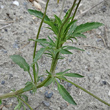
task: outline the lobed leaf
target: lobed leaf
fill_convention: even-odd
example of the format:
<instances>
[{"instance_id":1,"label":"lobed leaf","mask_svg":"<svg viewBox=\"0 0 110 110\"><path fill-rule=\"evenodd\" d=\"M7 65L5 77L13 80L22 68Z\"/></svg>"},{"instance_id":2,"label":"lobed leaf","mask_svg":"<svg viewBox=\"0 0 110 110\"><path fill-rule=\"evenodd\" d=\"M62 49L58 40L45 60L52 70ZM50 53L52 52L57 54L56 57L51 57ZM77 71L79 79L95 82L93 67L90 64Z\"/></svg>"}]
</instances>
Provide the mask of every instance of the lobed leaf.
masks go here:
<instances>
[{"instance_id":1,"label":"lobed leaf","mask_svg":"<svg viewBox=\"0 0 110 110\"><path fill-rule=\"evenodd\" d=\"M30 70L30 66L29 65L25 60L24 58L18 55L13 55L9 57L13 60L13 62L17 64L22 68L25 70L23 71L29 71Z\"/></svg>"},{"instance_id":2,"label":"lobed leaf","mask_svg":"<svg viewBox=\"0 0 110 110\"><path fill-rule=\"evenodd\" d=\"M63 86L58 83L57 82L58 86L58 90L63 99L69 103L74 105L78 105L76 103L71 96Z\"/></svg>"},{"instance_id":3,"label":"lobed leaf","mask_svg":"<svg viewBox=\"0 0 110 110\"><path fill-rule=\"evenodd\" d=\"M74 77L80 78L85 77L81 75L76 73L66 73L62 75L65 75L63 76Z\"/></svg>"},{"instance_id":4,"label":"lobed leaf","mask_svg":"<svg viewBox=\"0 0 110 110\"><path fill-rule=\"evenodd\" d=\"M79 27L78 25L74 31L74 33L80 33L88 31L99 27L103 25L102 23L96 22L87 22L87 23L79 25Z\"/></svg>"}]
</instances>

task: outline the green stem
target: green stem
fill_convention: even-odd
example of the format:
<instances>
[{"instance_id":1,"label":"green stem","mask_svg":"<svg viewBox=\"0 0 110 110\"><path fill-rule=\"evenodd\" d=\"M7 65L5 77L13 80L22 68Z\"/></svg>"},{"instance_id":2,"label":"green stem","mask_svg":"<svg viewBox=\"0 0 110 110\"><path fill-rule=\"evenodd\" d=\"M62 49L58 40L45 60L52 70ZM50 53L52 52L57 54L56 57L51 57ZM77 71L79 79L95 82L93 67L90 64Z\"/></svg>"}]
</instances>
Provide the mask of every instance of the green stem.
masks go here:
<instances>
[{"instance_id":1,"label":"green stem","mask_svg":"<svg viewBox=\"0 0 110 110\"><path fill-rule=\"evenodd\" d=\"M30 109L31 110L33 110L29 104L21 98L19 97L18 97L21 101L25 103Z\"/></svg>"},{"instance_id":2,"label":"green stem","mask_svg":"<svg viewBox=\"0 0 110 110\"><path fill-rule=\"evenodd\" d=\"M81 0L79 0L79 1L76 8L72 17L71 21L73 21L76 14L78 8L81 2Z\"/></svg>"},{"instance_id":3,"label":"green stem","mask_svg":"<svg viewBox=\"0 0 110 110\"><path fill-rule=\"evenodd\" d=\"M78 85L66 79L57 77L57 78L62 79L72 84L82 90L96 99L105 104L109 106L110 106L110 104L101 99L90 92Z\"/></svg>"},{"instance_id":4,"label":"green stem","mask_svg":"<svg viewBox=\"0 0 110 110\"><path fill-rule=\"evenodd\" d=\"M21 94L24 93L24 88L22 88L18 90L17 91L5 94L1 95L0 96L0 100L11 97L16 97L16 96ZM52 77L48 76L43 82L36 86L36 88L40 88L45 85L45 83ZM29 91L32 90L31 88Z\"/></svg>"},{"instance_id":5,"label":"green stem","mask_svg":"<svg viewBox=\"0 0 110 110\"><path fill-rule=\"evenodd\" d=\"M59 30L58 38L57 43L57 49L58 49L60 45L59 46L60 41L61 37L60 39L62 28L63 30L63 27L67 21L70 16L72 11L75 6L77 0L74 0L73 4L69 13L67 17L61 26Z\"/></svg>"},{"instance_id":6,"label":"green stem","mask_svg":"<svg viewBox=\"0 0 110 110\"><path fill-rule=\"evenodd\" d=\"M32 83L33 81L33 79L31 74L29 70L28 73L29 73Z\"/></svg>"},{"instance_id":7,"label":"green stem","mask_svg":"<svg viewBox=\"0 0 110 110\"><path fill-rule=\"evenodd\" d=\"M46 13L49 1L50 0L47 0L47 1L44 14L40 24L36 38L37 40L39 37L39 36L42 25L43 24ZM35 65L34 63L33 68L33 73L34 79L34 83L37 84L37 81L36 77L35 73L36 75ZM34 60L37 46L37 41L35 41L35 43L33 55L33 60Z\"/></svg>"},{"instance_id":8,"label":"green stem","mask_svg":"<svg viewBox=\"0 0 110 110\"><path fill-rule=\"evenodd\" d=\"M59 17L60 19L63 11L64 5L66 0L63 0L62 8L61 9Z\"/></svg>"}]
</instances>

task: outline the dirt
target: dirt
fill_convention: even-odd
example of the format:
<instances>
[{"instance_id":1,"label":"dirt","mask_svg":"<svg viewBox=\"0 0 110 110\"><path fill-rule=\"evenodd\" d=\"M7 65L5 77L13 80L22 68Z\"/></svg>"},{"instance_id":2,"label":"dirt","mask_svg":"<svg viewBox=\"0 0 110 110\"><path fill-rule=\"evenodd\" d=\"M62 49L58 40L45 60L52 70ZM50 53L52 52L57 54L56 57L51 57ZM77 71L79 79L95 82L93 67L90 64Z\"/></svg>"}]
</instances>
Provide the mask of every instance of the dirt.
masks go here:
<instances>
[{"instance_id":1,"label":"dirt","mask_svg":"<svg viewBox=\"0 0 110 110\"><path fill-rule=\"evenodd\" d=\"M70 72L78 73L86 77L80 79L74 78L68 78L72 81L81 86L85 88L110 104L110 98L109 94L110 90L110 7L109 0L104 1L98 0L83 0L79 8L76 18L78 18L78 24L95 21L100 22L105 25L95 30L89 31L85 34L88 38L79 38L77 42L67 42L68 45L74 45L81 48L86 50L84 52L74 51L72 55L65 55L65 59L59 61L55 72L63 71L66 69L71 69ZM17 90L25 86L25 82L30 81L29 75L21 69L15 64L14 64L10 58L10 55L18 54L24 57L29 64L31 65L34 46L34 43L29 41L28 39L34 39L36 36L40 22L40 19L36 18L28 13L27 9L35 9L31 3L27 0L18 0L19 4L18 6L14 5L12 0L0 0L0 94L10 93L12 89ZM67 83L64 82L65 87L66 87L74 99L77 103L77 106L74 106L65 102L59 94L56 85L54 88L50 87L45 87L38 89L35 95L29 92L25 93L29 96L29 103L34 110L110 110L110 108L92 97L81 90L73 86L67 88ZM57 4L57 0L50 0L47 15L52 18L54 14L59 15L63 1L64 0L60 0L59 4ZM45 72L45 69L50 69L51 59L44 54L42 58L39 62L40 73L42 76ZM47 26L43 24L40 35L40 38L45 38L49 35L52 37L53 33L45 27ZM10 107L5 109L9 110L13 110L17 103L16 98L9 98L5 99L6 103L10 105ZM62 14L62 18L64 15L66 10L70 9L73 0L67 0ZM53 96L49 99L44 97L45 91L53 92ZM45 5L42 4L42 11L44 11ZM38 49L42 46L38 45Z\"/></svg>"}]
</instances>

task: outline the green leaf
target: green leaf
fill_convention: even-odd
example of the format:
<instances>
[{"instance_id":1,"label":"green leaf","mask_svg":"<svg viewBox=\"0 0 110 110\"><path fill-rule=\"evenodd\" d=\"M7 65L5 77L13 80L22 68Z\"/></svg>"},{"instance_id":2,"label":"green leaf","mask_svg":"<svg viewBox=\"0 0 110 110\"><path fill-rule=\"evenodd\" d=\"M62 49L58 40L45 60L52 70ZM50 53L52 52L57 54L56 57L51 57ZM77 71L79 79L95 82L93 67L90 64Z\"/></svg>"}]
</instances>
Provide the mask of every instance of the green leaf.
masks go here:
<instances>
[{"instance_id":1,"label":"green leaf","mask_svg":"<svg viewBox=\"0 0 110 110\"><path fill-rule=\"evenodd\" d=\"M72 52L71 52L66 49L61 49L60 52L62 54L72 54Z\"/></svg>"},{"instance_id":2,"label":"green leaf","mask_svg":"<svg viewBox=\"0 0 110 110\"><path fill-rule=\"evenodd\" d=\"M77 26L77 20L74 20L72 24L69 29L69 30L67 34L68 36L72 34L76 28Z\"/></svg>"},{"instance_id":3,"label":"green leaf","mask_svg":"<svg viewBox=\"0 0 110 110\"><path fill-rule=\"evenodd\" d=\"M34 85L32 82L28 82L24 85L26 85L24 89L22 90L25 92L30 90L33 89Z\"/></svg>"},{"instance_id":4,"label":"green leaf","mask_svg":"<svg viewBox=\"0 0 110 110\"><path fill-rule=\"evenodd\" d=\"M26 100L24 101L28 102L28 96L24 95L20 95Z\"/></svg>"},{"instance_id":5,"label":"green leaf","mask_svg":"<svg viewBox=\"0 0 110 110\"><path fill-rule=\"evenodd\" d=\"M51 73L47 70L46 71L51 77Z\"/></svg>"},{"instance_id":6,"label":"green leaf","mask_svg":"<svg viewBox=\"0 0 110 110\"><path fill-rule=\"evenodd\" d=\"M68 69L62 72L56 73L56 75L60 75L60 76L70 70L71 69Z\"/></svg>"},{"instance_id":7,"label":"green leaf","mask_svg":"<svg viewBox=\"0 0 110 110\"><path fill-rule=\"evenodd\" d=\"M51 84L54 80L54 78L52 76L45 84L44 86L46 87Z\"/></svg>"},{"instance_id":8,"label":"green leaf","mask_svg":"<svg viewBox=\"0 0 110 110\"><path fill-rule=\"evenodd\" d=\"M13 109L16 110L20 110L21 106L22 106L22 102L20 101L19 100L18 105Z\"/></svg>"},{"instance_id":9,"label":"green leaf","mask_svg":"<svg viewBox=\"0 0 110 110\"><path fill-rule=\"evenodd\" d=\"M78 33L74 33L73 36L76 37L81 37L85 38L87 37L83 34Z\"/></svg>"},{"instance_id":10,"label":"green leaf","mask_svg":"<svg viewBox=\"0 0 110 110\"><path fill-rule=\"evenodd\" d=\"M44 14L40 11L29 9L28 10L28 11L30 14L35 16L41 19L42 19ZM44 19L44 23L46 21L50 21L50 20L47 15L46 15Z\"/></svg>"},{"instance_id":11,"label":"green leaf","mask_svg":"<svg viewBox=\"0 0 110 110\"><path fill-rule=\"evenodd\" d=\"M0 100L0 106L2 104L2 100Z\"/></svg>"},{"instance_id":12,"label":"green leaf","mask_svg":"<svg viewBox=\"0 0 110 110\"><path fill-rule=\"evenodd\" d=\"M50 21L46 21L45 23L47 24L52 28L48 28L50 29L55 33L53 34L57 35L59 31L58 32L58 27L54 25L54 23Z\"/></svg>"},{"instance_id":13,"label":"green leaf","mask_svg":"<svg viewBox=\"0 0 110 110\"><path fill-rule=\"evenodd\" d=\"M62 75L70 77L76 77L80 78L85 77L81 75L76 73L66 73Z\"/></svg>"},{"instance_id":14,"label":"green leaf","mask_svg":"<svg viewBox=\"0 0 110 110\"><path fill-rule=\"evenodd\" d=\"M34 61L32 65L36 63L41 57L45 51L47 49L44 48L42 48L38 51L37 52L35 56Z\"/></svg>"},{"instance_id":15,"label":"green leaf","mask_svg":"<svg viewBox=\"0 0 110 110\"><path fill-rule=\"evenodd\" d=\"M58 89L60 94L64 100L71 104L76 105L78 105L76 103L71 96L64 87L57 82L58 86Z\"/></svg>"},{"instance_id":16,"label":"green leaf","mask_svg":"<svg viewBox=\"0 0 110 110\"><path fill-rule=\"evenodd\" d=\"M61 19L57 16L55 14L54 16L56 21L58 25L58 27L60 27L62 23Z\"/></svg>"},{"instance_id":17,"label":"green leaf","mask_svg":"<svg viewBox=\"0 0 110 110\"><path fill-rule=\"evenodd\" d=\"M18 64L20 67L24 69L24 71L29 71L30 70L30 66L29 65L25 60L24 58L18 55L14 55L10 56L14 63Z\"/></svg>"},{"instance_id":18,"label":"green leaf","mask_svg":"<svg viewBox=\"0 0 110 110\"><path fill-rule=\"evenodd\" d=\"M65 49L70 50L74 49L77 50L84 51L84 50L73 46L64 46L63 49L65 47Z\"/></svg>"},{"instance_id":19,"label":"green leaf","mask_svg":"<svg viewBox=\"0 0 110 110\"><path fill-rule=\"evenodd\" d=\"M74 32L75 33L80 33L88 31L99 27L103 25L102 23L96 22L87 22L87 23L79 25L80 26L77 26Z\"/></svg>"}]
</instances>

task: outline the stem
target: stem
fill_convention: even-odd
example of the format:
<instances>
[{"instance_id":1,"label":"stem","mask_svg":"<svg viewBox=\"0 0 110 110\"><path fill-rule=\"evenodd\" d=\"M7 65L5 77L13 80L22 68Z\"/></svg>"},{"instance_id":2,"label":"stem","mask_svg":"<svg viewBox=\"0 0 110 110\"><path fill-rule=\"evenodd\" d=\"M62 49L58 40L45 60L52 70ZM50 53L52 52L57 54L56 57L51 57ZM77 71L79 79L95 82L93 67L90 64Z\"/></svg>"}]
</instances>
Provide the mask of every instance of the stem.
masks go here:
<instances>
[{"instance_id":1,"label":"stem","mask_svg":"<svg viewBox=\"0 0 110 110\"><path fill-rule=\"evenodd\" d=\"M29 70L28 73L29 73L32 83L33 81L33 79L31 74Z\"/></svg>"},{"instance_id":2,"label":"stem","mask_svg":"<svg viewBox=\"0 0 110 110\"><path fill-rule=\"evenodd\" d=\"M66 0L63 0L62 8L61 9L59 17L60 19L63 11L64 5Z\"/></svg>"},{"instance_id":3,"label":"stem","mask_svg":"<svg viewBox=\"0 0 110 110\"><path fill-rule=\"evenodd\" d=\"M47 1L44 14L40 24L36 38L37 40L39 37L40 31L45 17L48 5L49 1L50 0L47 0ZM35 73L36 75L35 65L34 63L33 68L33 73L34 79L34 83L37 84L37 81L36 77ZM37 46L37 41L35 41L35 43L33 55L33 60L34 60Z\"/></svg>"},{"instance_id":4,"label":"stem","mask_svg":"<svg viewBox=\"0 0 110 110\"><path fill-rule=\"evenodd\" d=\"M24 90L23 92L24 88L22 88L18 90L17 91L5 94L1 95L0 96L0 100L3 99L11 97L15 97L20 94L24 93ZM40 88L45 85L45 83L52 77L48 76L43 82L36 86L36 88ZM32 90L31 88L29 91Z\"/></svg>"},{"instance_id":5,"label":"stem","mask_svg":"<svg viewBox=\"0 0 110 110\"><path fill-rule=\"evenodd\" d=\"M78 85L66 79L57 77L57 78L62 79L72 84L82 90L96 99L105 104L109 106L110 106L110 104L101 99L90 92Z\"/></svg>"},{"instance_id":6,"label":"stem","mask_svg":"<svg viewBox=\"0 0 110 110\"><path fill-rule=\"evenodd\" d=\"M79 0L79 1L76 8L72 17L71 21L73 21L74 18L76 14L78 8L81 2L81 0Z\"/></svg>"},{"instance_id":7,"label":"stem","mask_svg":"<svg viewBox=\"0 0 110 110\"><path fill-rule=\"evenodd\" d=\"M59 30L58 38L57 43L57 50L59 47L60 37L62 29L65 24L70 16L73 9L77 0L74 0L73 4L69 13L67 17L61 26Z\"/></svg>"},{"instance_id":8,"label":"stem","mask_svg":"<svg viewBox=\"0 0 110 110\"><path fill-rule=\"evenodd\" d=\"M21 98L19 97L18 97L21 101L25 103L30 109L31 110L33 110L29 104Z\"/></svg>"}]
</instances>

